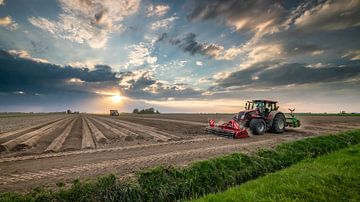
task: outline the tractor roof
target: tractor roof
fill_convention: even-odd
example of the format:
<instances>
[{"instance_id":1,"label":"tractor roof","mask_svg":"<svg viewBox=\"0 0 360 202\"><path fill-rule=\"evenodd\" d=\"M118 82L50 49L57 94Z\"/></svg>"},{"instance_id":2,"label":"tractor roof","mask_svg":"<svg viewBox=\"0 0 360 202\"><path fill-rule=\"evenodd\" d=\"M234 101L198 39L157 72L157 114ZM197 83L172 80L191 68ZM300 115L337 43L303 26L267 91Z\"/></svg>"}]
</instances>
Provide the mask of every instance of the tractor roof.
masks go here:
<instances>
[{"instance_id":1,"label":"tractor roof","mask_svg":"<svg viewBox=\"0 0 360 202\"><path fill-rule=\"evenodd\" d=\"M277 101L267 100L252 100L252 102L260 102L273 103L277 103Z\"/></svg>"}]
</instances>

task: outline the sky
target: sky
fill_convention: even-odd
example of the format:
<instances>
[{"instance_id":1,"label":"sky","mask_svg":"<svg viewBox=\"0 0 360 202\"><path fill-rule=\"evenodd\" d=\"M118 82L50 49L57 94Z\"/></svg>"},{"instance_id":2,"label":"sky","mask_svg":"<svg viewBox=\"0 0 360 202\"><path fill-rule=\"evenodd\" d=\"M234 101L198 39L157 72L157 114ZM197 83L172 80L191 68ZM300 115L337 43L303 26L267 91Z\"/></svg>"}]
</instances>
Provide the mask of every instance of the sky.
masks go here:
<instances>
[{"instance_id":1,"label":"sky","mask_svg":"<svg viewBox=\"0 0 360 202\"><path fill-rule=\"evenodd\" d=\"M280 102L280 111L295 108L297 112L360 112L360 0L308 0L175 0L171 1L149 0L0 0L0 112L10 112L14 111L35 112L64 111L68 109L84 112L104 113L111 109L117 109L122 112L129 112L136 108L154 107L161 112L221 112L234 113L243 109L246 100L257 99L272 99Z\"/></svg>"}]
</instances>

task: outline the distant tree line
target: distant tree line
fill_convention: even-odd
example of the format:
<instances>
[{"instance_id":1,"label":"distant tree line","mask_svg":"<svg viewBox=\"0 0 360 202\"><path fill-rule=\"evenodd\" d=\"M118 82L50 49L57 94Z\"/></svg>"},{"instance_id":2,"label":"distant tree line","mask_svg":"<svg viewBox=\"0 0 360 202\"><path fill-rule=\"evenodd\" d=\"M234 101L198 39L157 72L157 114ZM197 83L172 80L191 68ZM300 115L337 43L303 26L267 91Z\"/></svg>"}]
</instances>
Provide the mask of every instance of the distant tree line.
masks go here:
<instances>
[{"instance_id":1,"label":"distant tree line","mask_svg":"<svg viewBox=\"0 0 360 202\"><path fill-rule=\"evenodd\" d=\"M136 108L135 108L132 113L137 114L159 114L161 113L157 110L156 110L153 108L142 109L140 110Z\"/></svg>"}]
</instances>

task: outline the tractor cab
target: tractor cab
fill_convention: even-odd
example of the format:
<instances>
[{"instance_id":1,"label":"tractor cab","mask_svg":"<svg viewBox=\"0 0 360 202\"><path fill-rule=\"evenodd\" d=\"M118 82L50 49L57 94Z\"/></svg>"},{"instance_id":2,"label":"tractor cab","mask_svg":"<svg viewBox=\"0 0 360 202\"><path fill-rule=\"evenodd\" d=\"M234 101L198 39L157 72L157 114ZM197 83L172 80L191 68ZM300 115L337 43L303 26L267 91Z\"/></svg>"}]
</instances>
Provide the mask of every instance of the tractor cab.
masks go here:
<instances>
[{"instance_id":1,"label":"tractor cab","mask_svg":"<svg viewBox=\"0 0 360 202\"><path fill-rule=\"evenodd\" d=\"M245 109L248 110L259 110L260 113L265 117L267 117L270 112L273 111L277 111L279 107L279 106L275 105L277 104L277 101L265 100L253 100L251 101L247 101L245 105Z\"/></svg>"}]
</instances>

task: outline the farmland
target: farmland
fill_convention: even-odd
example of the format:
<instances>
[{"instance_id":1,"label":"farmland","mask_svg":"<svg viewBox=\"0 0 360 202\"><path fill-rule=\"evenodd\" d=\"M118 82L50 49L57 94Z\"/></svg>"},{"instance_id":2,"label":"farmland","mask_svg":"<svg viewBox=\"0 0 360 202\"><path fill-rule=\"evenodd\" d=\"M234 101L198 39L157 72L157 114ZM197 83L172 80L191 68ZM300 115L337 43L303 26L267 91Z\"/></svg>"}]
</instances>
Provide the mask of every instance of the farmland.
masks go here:
<instances>
[{"instance_id":1,"label":"farmland","mask_svg":"<svg viewBox=\"0 0 360 202\"><path fill-rule=\"evenodd\" d=\"M273 147L280 143L322 134L338 132L360 127L360 117L346 116L339 117L333 116L322 117L318 116L300 116L303 126L297 129L289 129L282 135L267 133L261 136L253 136L249 138L235 140L206 134L203 129L207 124L208 118L214 118L218 120L228 120L233 115L225 114L175 114L143 115L123 114L118 117L111 117L103 115L81 114L73 115L55 114L53 115L6 117L0 119L0 191L21 191L28 190L40 185L47 185L52 186L61 181L66 183L78 178L82 179L110 173L114 173L124 179L131 177L134 172L159 165L174 165L183 166L192 161L239 151L248 152L264 147Z\"/></svg>"}]
</instances>

